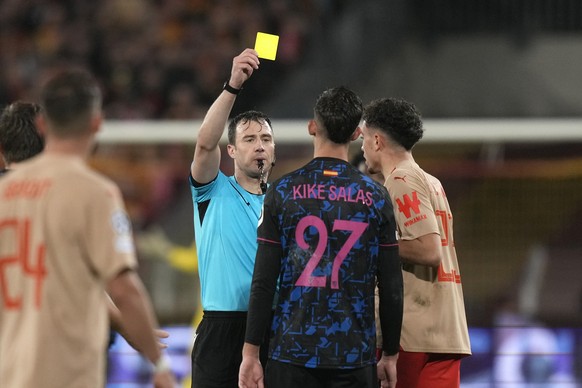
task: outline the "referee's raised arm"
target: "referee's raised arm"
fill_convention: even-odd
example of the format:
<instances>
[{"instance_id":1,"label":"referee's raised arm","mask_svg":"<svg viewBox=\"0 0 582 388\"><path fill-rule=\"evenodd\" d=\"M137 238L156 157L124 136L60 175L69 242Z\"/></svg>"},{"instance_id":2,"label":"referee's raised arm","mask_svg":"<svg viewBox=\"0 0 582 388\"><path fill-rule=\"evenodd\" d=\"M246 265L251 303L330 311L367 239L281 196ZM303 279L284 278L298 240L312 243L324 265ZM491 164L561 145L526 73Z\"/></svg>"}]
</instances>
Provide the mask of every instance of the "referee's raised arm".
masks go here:
<instances>
[{"instance_id":1,"label":"referee's raised arm","mask_svg":"<svg viewBox=\"0 0 582 388\"><path fill-rule=\"evenodd\" d=\"M203 121L196 140L196 144L191 171L192 178L199 183L206 183L215 178L218 173L219 169L221 154L219 143L225 128L230 113L233 107L238 92L256 69L259 67L259 61L257 53L254 49L247 48L239 55L234 58L230 78L225 84L222 92L210 107Z\"/></svg>"}]
</instances>

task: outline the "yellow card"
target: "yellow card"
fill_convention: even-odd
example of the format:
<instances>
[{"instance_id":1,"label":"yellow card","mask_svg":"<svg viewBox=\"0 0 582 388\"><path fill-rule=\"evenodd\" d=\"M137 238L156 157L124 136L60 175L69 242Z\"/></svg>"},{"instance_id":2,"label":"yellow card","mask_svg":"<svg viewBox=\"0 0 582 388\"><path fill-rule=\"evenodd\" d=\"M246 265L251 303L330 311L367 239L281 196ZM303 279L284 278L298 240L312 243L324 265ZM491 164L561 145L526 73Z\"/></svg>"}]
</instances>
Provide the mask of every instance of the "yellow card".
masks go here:
<instances>
[{"instance_id":1,"label":"yellow card","mask_svg":"<svg viewBox=\"0 0 582 388\"><path fill-rule=\"evenodd\" d=\"M277 49L278 46L279 36L260 32L258 32L256 38L255 49L258 53L258 57L271 60L275 61Z\"/></svg>"}]
</instances>

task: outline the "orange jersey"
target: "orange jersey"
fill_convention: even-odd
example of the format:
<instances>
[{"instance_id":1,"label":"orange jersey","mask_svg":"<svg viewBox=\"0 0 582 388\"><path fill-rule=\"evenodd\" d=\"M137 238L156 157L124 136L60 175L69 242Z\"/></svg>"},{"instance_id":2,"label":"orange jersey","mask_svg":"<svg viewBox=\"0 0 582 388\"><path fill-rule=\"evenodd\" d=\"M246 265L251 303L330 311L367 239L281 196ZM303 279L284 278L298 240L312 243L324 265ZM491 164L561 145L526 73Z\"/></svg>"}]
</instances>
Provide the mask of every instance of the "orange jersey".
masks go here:
<instances>
[{"instance_id":1,"label":"orange jersey","mask_svg":"<svg viewBox=\"0 0 582 388\"><path fill-rule=\"evenodd\" d=\"M423 171L417 164L411 161L404 161L397 165L393 172L386 179L385 184L392 200L400 239L413 240L424 235L435 233L441 236L441 263L439 269L426 266L407 263L403 263L404 297L404 316L401 337L401 346L405 351L414 352L471 354L462 287L462 281L453 238L453 218L445 192L439 180Z\"/></svg>"},{"instance_id":2,"label":"orange jersey","mask_svg":"<svg viewBox=\"0 0 582 388\"><path fill-rule=\"evenodd\" d=\"M131 228L119 190L114 183L89 169L80 158L42 154L26 162L0 179L0 387L96 387L105 385L105 359L109 325L105 284L123 269L135 267L136 261Z\"/></svg>"}]
</instances>

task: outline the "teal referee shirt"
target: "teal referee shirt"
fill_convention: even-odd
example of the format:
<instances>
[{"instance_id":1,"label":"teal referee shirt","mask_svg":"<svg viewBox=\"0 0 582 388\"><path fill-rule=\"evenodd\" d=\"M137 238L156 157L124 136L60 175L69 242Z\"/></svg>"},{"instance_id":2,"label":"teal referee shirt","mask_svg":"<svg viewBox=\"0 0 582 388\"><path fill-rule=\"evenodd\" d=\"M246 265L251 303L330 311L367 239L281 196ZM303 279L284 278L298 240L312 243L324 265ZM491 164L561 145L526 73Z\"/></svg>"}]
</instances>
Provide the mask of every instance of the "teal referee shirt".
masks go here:
<instances>
[{"instance_id":1,"label":"teal referee shirt","mask_svg":"<svg viewBox=\"0 0 582 388\"><path fill-rule=\"evenodd\" d=\"M197 249L202 305L204 311L247 311L257 244L257 226L265 195L251 194L239 185L233 176L228 177L220 171L213 181L203 185L194 182L191 176L189 180L193 200L195 241Z\"/></svg>"}]
</instances>

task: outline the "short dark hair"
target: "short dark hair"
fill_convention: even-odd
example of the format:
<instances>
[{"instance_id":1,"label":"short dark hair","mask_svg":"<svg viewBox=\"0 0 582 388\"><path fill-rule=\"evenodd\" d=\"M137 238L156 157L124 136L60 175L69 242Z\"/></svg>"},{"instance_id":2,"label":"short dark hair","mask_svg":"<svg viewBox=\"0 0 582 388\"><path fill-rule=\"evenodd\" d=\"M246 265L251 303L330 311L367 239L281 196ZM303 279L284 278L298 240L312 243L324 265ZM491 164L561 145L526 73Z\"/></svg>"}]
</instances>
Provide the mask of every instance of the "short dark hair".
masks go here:
<instances>
[{"instance_id":1,"label":"short dark hair","mask_svg":"<svg viewBox=\"0 0 582 388\"><path fill-rule=\"evenodd\" d=\"M35 119L42 108L38 104L18 101L11 104L4 109L0 117L0 149L7 164L20 162L36 155L42 151L44 147L44 139L38 130L35 124Z\"/></svg>"},{"instance_id":2,"label":"short dark hair","mask_svg":"<svg viewBox=\"0 0 582 388\"><path fill-rule=\"evenodd\" d=\"M236 128L239 123L245 124L249 122L254 121L262 125L266 123L267 124L272 128L271 122L268 116L264 113L259 111L254 110L250 110L239 114L233 118L230 122L228 126L228 143L235 146L236 138Z\"/></svg>"},{"instance_id":3,"label":"short dark hair","mask_svg":"<svg viewBox=\"0 0 582 388\"><path fill-rule=\"evenodd\" d=\"M370 102L364 109L363 119L368 127L377 128L384 132L394 141L409 151L422 137L424 132L421 115L417 108L412 104L402 99L394 98L382 98Z\"/></svg>"},{"instance_id":4,"label":"short dark hair","mask_svg":"<svg viewBox=\"0 0 582 388\"><path fill-rule=\"evenodd\" d=\"M314 116L316 121L326 133L328 139L337 144L344 144L349 143L351 137L358 126L362 117L363 107L362 101L357 94L345 87L341 86L326 90L317 99L314 109Z\"/></svg>"},{"instance_id":5,"label":"short dark hair","mask_svg":"<svg viewBox=\"0 0 582 388\"><path fill-rule=\"evenodd\" d=\"M52 130L58 136L66 136L83 134L87 129L87 124L96 110L101 108L102 96L97 82L93 76L85 70L79 69L68 69L59 73L49 80L41 92L41 104L48 121L53 124Z\"/></svg>"}]
</instances>

